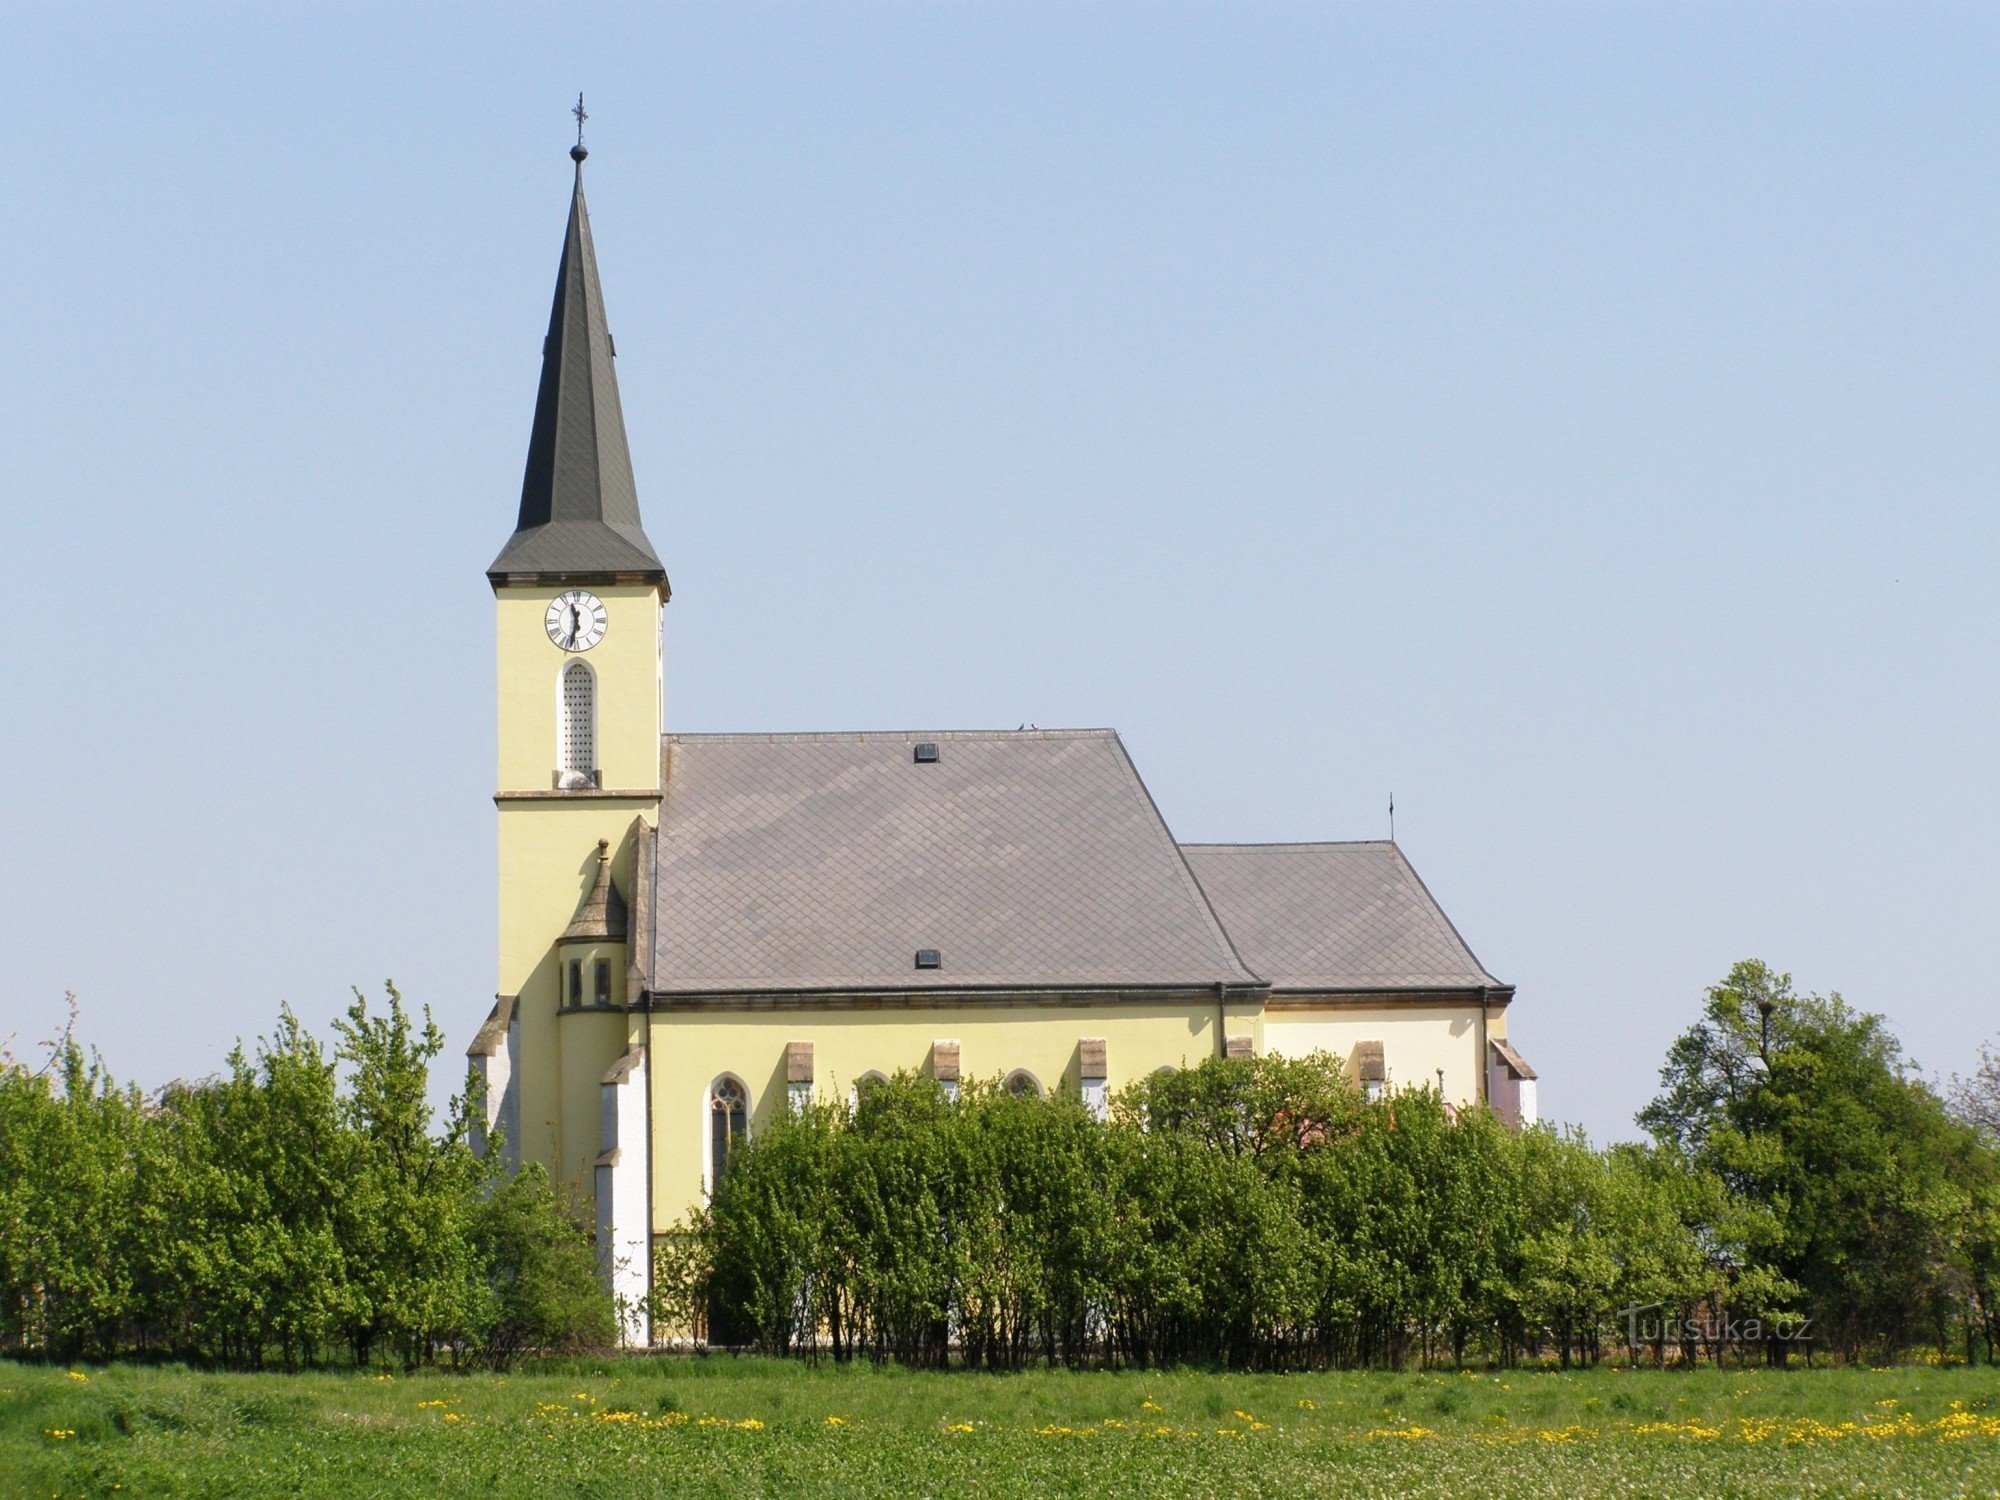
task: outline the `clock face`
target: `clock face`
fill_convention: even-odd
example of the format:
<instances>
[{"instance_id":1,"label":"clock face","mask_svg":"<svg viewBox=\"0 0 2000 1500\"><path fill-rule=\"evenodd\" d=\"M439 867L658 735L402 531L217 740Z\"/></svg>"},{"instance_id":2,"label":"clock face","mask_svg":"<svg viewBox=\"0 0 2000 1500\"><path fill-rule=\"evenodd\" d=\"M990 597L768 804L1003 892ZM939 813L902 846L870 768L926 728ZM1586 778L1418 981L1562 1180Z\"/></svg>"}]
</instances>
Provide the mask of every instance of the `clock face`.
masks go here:
<instances>
[{"instance_id":1,"label":"clock face","mask_svg":"<svg viewBox=\"0 0 2000 1500\"><path fill-rule=\"evenodd\" d=\"M557 597L550 605L546 617L546 627L550 640L564 651L579 652L590 650L603 638L607 625L607 612L601 601L587 590L569 590Z\"/></svg>"}]
</instances>

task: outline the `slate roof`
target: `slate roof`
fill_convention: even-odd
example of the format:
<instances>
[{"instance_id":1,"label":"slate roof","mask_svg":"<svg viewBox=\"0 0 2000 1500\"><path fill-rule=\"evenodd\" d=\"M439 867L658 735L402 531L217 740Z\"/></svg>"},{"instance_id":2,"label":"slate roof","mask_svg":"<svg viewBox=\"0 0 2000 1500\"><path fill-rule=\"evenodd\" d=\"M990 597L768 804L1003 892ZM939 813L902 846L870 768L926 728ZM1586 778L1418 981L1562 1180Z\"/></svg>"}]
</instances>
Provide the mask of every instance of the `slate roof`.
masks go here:
<instances>
[{"instance_id":1,"label":"slate roof","mask_svg":"<svg viewBox=\"0 0 2000 1500\"><path fill-rule=\"evenodd\" d=\"M1396 845L1385 840L1345 843L1184 845L1184 854L1245 961L1278 991L1342 993L1504 987L1483 969Z\"/></svg>"},{"instance_id":2,"label":"slate roof","mask_svg":"<svg viewBox=\"0 0 2000 1500\"><path fill-rule=\"evenodd\" d=\"M665 571L642 527L614 366L615 348L608 329L581 178L583 153L578 147L576 178L547 336L516 530L487 572L493 582L533 580L551 575L605 576L665 582Z\"/></svg>"},{"instance_id":3,"label":"slate roof","mask_svg":"<svg viewBox=\"0 0 2000 1500\"><path fill-rule=\"evenodd\" d=\"M1114 731L672 735L664 738L665 789L654 853L649 989L653 994L996 989L1133 989L1260 985L1236 955ZM938 745L936 764L915 763L918 742ZM919 949L939 950L937 969L915 967Z\"/></svg>"}]
</instances>

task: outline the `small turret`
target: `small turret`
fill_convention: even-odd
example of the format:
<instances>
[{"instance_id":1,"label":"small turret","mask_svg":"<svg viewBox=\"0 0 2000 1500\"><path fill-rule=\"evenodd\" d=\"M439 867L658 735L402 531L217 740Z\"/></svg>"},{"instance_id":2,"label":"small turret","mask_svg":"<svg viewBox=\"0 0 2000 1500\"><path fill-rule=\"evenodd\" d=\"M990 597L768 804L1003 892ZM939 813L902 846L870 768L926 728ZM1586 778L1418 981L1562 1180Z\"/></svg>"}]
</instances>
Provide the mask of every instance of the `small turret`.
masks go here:
<instances>
[{"instance_id":1,"label":"small turret","mask_svg":"<svg viewBox=\"0 0 2000 1500\"><path fill-rule=\"evenodd\" d=\"M560 938L559 942L625 942L627 933L627 904L612 878L609 840L598 841L598 866L592 886L575 916Z\"/></svg>"}]
</instances>

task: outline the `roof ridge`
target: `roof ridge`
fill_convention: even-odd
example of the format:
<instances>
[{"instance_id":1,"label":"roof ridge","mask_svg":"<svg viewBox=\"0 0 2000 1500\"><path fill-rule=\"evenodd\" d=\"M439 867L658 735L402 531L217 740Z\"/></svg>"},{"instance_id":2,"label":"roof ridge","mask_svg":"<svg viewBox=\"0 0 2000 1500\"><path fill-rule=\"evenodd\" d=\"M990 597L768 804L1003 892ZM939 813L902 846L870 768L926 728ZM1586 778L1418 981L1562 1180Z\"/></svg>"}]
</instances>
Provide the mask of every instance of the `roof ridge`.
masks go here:
<instances>
[{"instance_id":1,"label":"roof ridge","mask_svg":"<svg viewBox=\"0 0 2000 1500\"><path fill-rule=\"evenodd\" d=\"M1002 728L944 730L929 728L805 731L675 731L662 733L663 743L735 741L744 743L817 742L933 738L946 741L1001 738L1035 739L1117 738L1117 731L1109 726L1047 729L1009 730Z\"/></svg>"}]
</instances>

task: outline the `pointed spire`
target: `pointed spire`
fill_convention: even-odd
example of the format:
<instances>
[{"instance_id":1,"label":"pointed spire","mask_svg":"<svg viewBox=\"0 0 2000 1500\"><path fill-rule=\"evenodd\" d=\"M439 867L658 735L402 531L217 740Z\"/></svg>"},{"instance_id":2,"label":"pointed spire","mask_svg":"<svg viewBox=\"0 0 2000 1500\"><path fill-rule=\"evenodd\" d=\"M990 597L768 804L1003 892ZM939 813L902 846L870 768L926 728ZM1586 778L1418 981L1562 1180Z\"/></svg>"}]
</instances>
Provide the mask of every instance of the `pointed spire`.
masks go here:
<instances>
[{"instance_id":1,"label":"pointed spire","mask_svg":"<svg viewBox=\"0 0 2000 1500\"><path fill-rule=\"evenodd\" d=\"M598 845L598 867L592 888L559 941L586 940L625 941L627 928L627 904L611 879L609 842L601 839Z\"/></svg>"},{"instance_id":2,"label":"pointed spire","mask_svg":"<svg viewBox=\"0 0 2000 1500\"><path fill-rule=\"evenodd\" d=\"M615 346L608 331L581 176L587 151L581 142L582 109L579 95L575 185L547 336L516 531L487 572L492 582L569 579L582 576L665 583L665 571L642 527L614 367Z\"/></svg>"}]
</instances>

